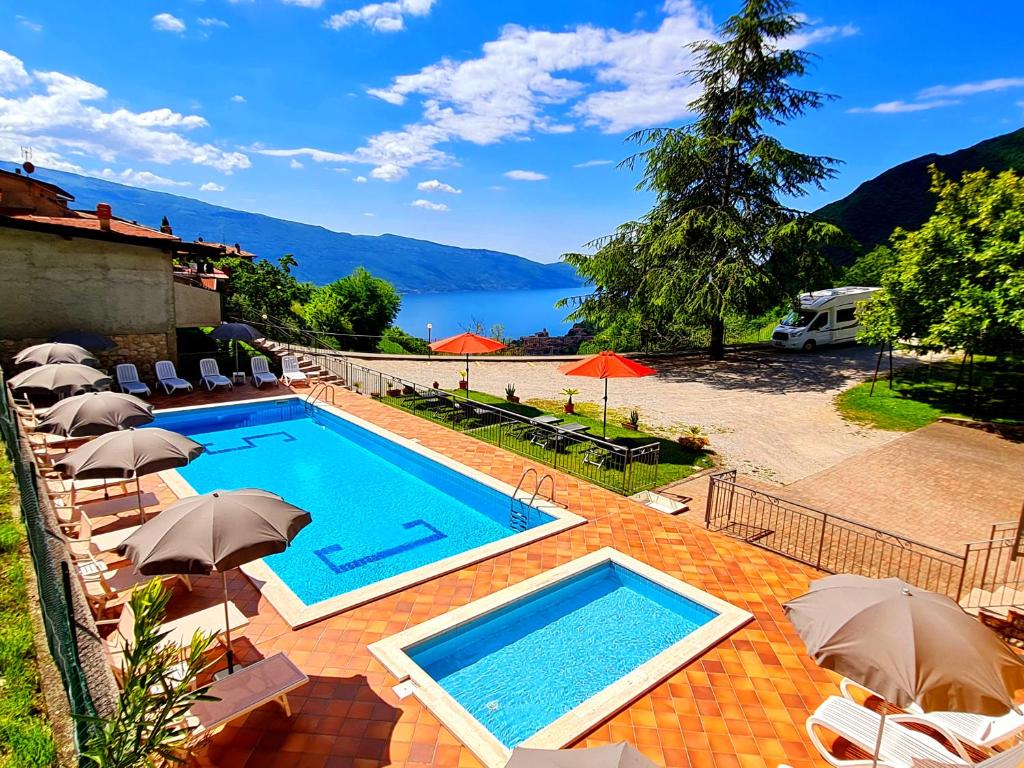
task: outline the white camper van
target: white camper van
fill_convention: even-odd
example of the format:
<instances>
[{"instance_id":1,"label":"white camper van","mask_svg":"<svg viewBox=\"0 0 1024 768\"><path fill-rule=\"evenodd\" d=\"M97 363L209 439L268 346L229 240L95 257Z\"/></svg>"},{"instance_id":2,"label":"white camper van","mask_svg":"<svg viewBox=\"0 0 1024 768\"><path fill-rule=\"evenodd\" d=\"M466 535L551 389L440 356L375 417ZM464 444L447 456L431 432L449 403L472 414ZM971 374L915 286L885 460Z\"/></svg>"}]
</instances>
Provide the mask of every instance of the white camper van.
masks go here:
<instances>
[{"instance_id":1,"label":"white camper van","mask_svg":"<svg viewBox=\"0 0 1024 768\"><path fill-rule=\"evenodd\" d=\"M860 326L856 318L856 310L858 303L869 299L880 289L873 287L848 286L802 294L793 309L775 329L772 335L772 344L776 347L811 351L819 346L854 341Z\"/></svg>"}]
</instances>

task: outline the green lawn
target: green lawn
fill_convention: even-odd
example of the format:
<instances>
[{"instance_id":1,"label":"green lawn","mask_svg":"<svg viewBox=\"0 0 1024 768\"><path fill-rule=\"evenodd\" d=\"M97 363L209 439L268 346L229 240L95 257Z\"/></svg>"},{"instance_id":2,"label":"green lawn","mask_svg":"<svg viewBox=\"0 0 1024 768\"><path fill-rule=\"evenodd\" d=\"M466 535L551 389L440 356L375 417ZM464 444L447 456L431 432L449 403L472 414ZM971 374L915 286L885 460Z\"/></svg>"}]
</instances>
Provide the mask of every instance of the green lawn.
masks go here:
<instances>
[{"instance_id":1,"label":"green lawn","mask_svg":"<svg viewBox=\"0 0 1024 768\"><path fill-rule=\"evenodd\" d=\"M702 469L714 466L709 454L684 450L675 441L620 426L622 414L610 411L607 435L609 440L616 438L632 438L641 443L656 442L660 444L660 459L656 474L652 479L654 486L661 486L686 477ZM528 417L535 417L546 413L556 415L568 422L577 422L588 426L590 435L599 436L603 433L599 411L595 419L593 415L597 410L593 404L580 404L578 409L584 412L566 415L558 402L509 403L504 398L473 390L469 396L474 401L491 404ZM535 459L544 464L552 465L555 459L554 451L536 446L528 440L515 437L508 430L482 424L475 426L469 423L460 426L460 430L477 438ZM597 467L582 463L576 455L585 445L575 445L559 456L559 468L616 491L623 490L623 470L613 467ZM422 409L416 409L414 413L441 423L446 423L444 419ZM634 483L649 468L638 465L634 469ZM463 391L455 390L457 394L466 395Z\"/></svg>"},{"instance_id":2,"label":"green lawn","mask_svg":"<svg viewBox=\"0 0 1024 768\"><path fill-rule=\"evenodd\" d=\"M1024 370L1021 363L1002 363L997 369L995 360L976 358L973 392L966 390L967 373L965 368L959 390L954 392L960 365L958 360L919 366L898 371L894 378L894 387L890 389L886 378L880 376L873 395L869 396L871 381L854 386L837 397L837 407L846 419L884 429L898 431L911 431L927 425L944 416L976 419L1009 424L1024 424L1024 400L1020 396L1024 382Z\"/></svg>"},{"instance_id":3,"label":"green lawn","mask_svg":"<svg viewBox=\"0 0 1024 768\"><path fill-rule=\"evenodd\" d=\"M13 516L12 510L17 501L14 479L6 456L0 449L0 685L0 765L16 768L31 768L54 765L56 757L51 731L42 711L38 672L34 654L32 621L27 607L29 603L22 555L23 533L21 525Z\"/></svg>"}]
</instances>

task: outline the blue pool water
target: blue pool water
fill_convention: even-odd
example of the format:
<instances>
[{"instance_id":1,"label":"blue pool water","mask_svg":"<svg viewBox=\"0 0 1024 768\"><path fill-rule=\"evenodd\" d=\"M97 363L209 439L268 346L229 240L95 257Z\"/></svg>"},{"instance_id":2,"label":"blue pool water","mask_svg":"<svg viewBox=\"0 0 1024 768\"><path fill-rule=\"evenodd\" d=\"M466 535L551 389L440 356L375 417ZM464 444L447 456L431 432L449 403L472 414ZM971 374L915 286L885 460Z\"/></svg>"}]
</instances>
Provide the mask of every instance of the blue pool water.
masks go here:
<instances>
[{"instance_id":1,"label":"blue pool water","mask_svg":"<svg viewBox=\"0 0 1024 768\"><path fill-rule=\"evenodd\" d=\"M616 564L603 563L461 626L405 650L408 655L506 746L512 748L716 617L717 613Z\"/></svg>"},{"instance_id":2,"label":"blue pool water","mask_svg":"<svg viewBox=\"0 0 1024 768\"><path fill-rule=\"evenodd\" d=\"M205 445L207 451L180 472L198 493L253 486L276 493L310 513L313 520L284 552L265 558L267 564L307 606L517 533L509 524L509 497L345 420L315 408L312 417L298 398L157 415L153 425L180 432ZM531 512L530 528L551 521L551 517L536 510Z\"/></svg>"}]
</instances>

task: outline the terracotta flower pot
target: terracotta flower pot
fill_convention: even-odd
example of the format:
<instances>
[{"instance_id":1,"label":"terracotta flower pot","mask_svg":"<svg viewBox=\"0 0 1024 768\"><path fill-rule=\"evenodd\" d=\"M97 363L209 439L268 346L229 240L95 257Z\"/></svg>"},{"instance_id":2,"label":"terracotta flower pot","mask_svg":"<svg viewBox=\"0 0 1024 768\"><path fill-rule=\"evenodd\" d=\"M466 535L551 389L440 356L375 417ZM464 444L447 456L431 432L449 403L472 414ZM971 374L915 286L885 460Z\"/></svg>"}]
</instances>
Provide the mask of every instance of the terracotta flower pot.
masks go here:
<instances>
[{"instance_id":1,"label":"terracotta flower pot","mask_svg":"<svg viewBox=\"0 0 1024 768\"><path fill-rule=\"evenodd\" d=\"M574 414L574 403L570 402L564 403L564 412L567 414Z\"/></svg>"},{"instance_id":2,"label":"terracotta flower pot","mask_svg":"<svg viewBox=\"0 0 1024 768\"><path fill-rule=\"evenodd\" d=\"M517 396L513 395L512 396L508 396L507 395L506 400L511 403L519 403L521 399Z\"/></svg>"},{"instance_id":3,"label":"terracotta flower pot","mask_svg":"<svg viewBox=\"0 0 1024 768\"><path fill-rule=\"evenodd\" d=\"M465 390L468 389L468 382L465 380L460 380L458 384L459 389Z\"/></svg>"}]
</instances>

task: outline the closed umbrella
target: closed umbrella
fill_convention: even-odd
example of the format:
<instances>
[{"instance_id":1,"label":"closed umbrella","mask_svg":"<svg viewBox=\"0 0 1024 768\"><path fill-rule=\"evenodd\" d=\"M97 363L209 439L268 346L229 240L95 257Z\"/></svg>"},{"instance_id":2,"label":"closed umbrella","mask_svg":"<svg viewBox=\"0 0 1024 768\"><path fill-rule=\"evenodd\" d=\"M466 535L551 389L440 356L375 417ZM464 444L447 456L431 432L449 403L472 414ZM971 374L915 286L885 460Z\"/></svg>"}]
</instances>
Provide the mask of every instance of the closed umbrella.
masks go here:
<instances>
[{"instance_id":1,"label":"closed umbrella","mask_svg":"<svg viewBox=\"0 0 1024 768\"><path fill-rule=\"evenodd\" d=\"M583 749L551 750L516 747L505 768L656 768L655 764L627 742L620 742L615 744Z\"/></svg>"},{"instance_id":2,"label":"closed umbrella","mask_svg":"<svg viewBox=\"0 0 1024 768\"><path fill-rule=\"evenodd\" d=\"M63 364L51 363L31 368L10 378L8 384L14 392L30 389L44 390L62 396L85 390L105 389L111 384L111 378L101 371L85 365L70 363Z\"/></svg>"},{"instance_id":3,"label":"closed umbrella","mask_svg":"<svg viewBox=\"0 0 1024 768\"><path fill-rule=\"evenodd\" d=\"M141 573L149 575L182 574L209 574L213 569L221 572L223 584L229 672L234 671L228 615L227 571L259 558L284 551L297 534L312 521L309 513L283 500L280 496L260 489L241 489L232 491L218 491L184 499L170 505L158 516L143 525L117 548L118 553L129 558Z\"/></svg>"},{"instance_id":4,"label":"closed umbrella","mask_svg":"<svg viewBox=\"0 0 1024 768\"><path fill-rule=\"evenodd\" d=\"M566 375L604 379L603 416L603 428L602 437L606 437L607 423L608 391L608 378L637 378L656 374L655 370L614 352L605 350L578 361L573 361L560 366L559 370Z\"/></svg>"},{"instance_id":5,"label":"closed umbrella","mask_svg":"<svg viewBox=\"0 0 1024 768\"><path fill-rule=\"evenodd\" d=\"M466 356L466 383L467 399L469 396L469 354L484 354L497 351L506 347L502 342L470 332L466 332L431 343L429 348L433 351Z\"/></svg>"},{"instance_id":6,"label":"closed umbrella","mask_svg":"<svg viewBox=\"0 0 1024 768\"><path fill-rule=\"evenodd\" d=\"M28 347L20 351L14 358L14 364L19 365L40 366L48 364L73 363L96 367L100 362L87 350L75 344L49 342Z\"/></svg>"},{"instance_id":7,"label":"closed umbrella","mask_svg":"<svg viewBox=\"0 0 1024 768\"><path fill-rule=\"evenodd\" d=\"M187 465L205 450L204 446L180 434L160 428L132 429L104 434L65 455L62 459L54 464L55 469L68 477L76 479L103 479L113 477L134 478L136 482L140 518L145 519L139 480L141 476Z\"/></svg>"},{"instance_id":8,"label":"closed umbrella","mask_svg":"<svg viewBox=\"0 0 1024 768\"><path fill-rule=\"evenodd\" d=\"M102 351L114 348L116 345L111 339L97 332L81 330L68 330L56 334L50 337L50 342L55 342L75 344L93 351Z\"/></svg>"},{"instance_id":9,"label":"closed umbrella","mask_svg":"<svg viewBox=\"0 0 1024 768\"><path fill-rule=\"evenodd\" d=\"M1024 664L992 631L964 612L954 600L893 578L879 580L851 574L841 574L814 581L809 592L785 604L783 608L817 664L849 678L903 709L914 703L926 712L949 711L999 717L1016 708L1013 692L1024 687ZM875 747L876 764L885 722L884 709Z\"/></svg>"},{"instance_id":10,"label":"closed umbrella","mask_svg":"<svg viewBox=\"0 0 1024 768\"><path fill-rule=\"evenodd\" d=\"M245 323L237 322L231 323L224 323L214 328L210 335L212 338L220 340L229 340L233 342L235 363L235 371L238 371L238 341L252 342L264 336L253 327Z\"/></svg>"},{"instance_id":11,"label":"closed umbrella","mask_svg":"<svg viewBox=\"0 0 1024 768\"><path fill-rule=\"evenodd\" d=\"M73 437L89 437L148 424L154 420L153 406L131 395L112 392L92 392L71 397L60 401L50 409L36 427L38 431Z\"/></svg>"}]
</instances>

